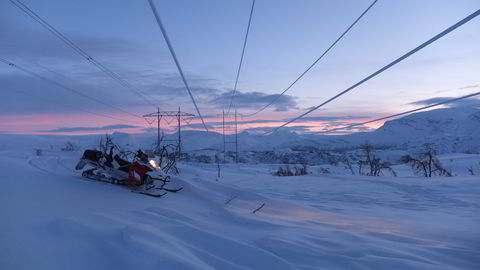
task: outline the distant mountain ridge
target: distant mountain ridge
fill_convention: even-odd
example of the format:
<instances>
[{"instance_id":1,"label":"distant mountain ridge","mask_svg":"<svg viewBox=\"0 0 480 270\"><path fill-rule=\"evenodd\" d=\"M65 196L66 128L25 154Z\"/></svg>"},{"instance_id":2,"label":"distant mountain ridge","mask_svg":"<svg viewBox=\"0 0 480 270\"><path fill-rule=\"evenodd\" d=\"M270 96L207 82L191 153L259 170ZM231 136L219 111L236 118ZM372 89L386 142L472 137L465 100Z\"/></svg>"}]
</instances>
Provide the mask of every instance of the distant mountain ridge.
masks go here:
<instances>
[{"instance_id":1,"label":"distant mountain ridge","mask_svg":"<svg viewBox=\"0 0 480 270\"><path fill-rule=\"evenodd\" d=\"M240 151L254 151L279 150L305 146L331 150L355 148L367 141L372 144L387 146L393 149L407 150L411 148L416 148L425 143L434 143L438 145L440 151L447 153L453 152L480 153L480 109L470 108L447 108L415 113L401 118L385 122L383 126L372 132L363 132L346 135L317 135L307 134L303 135L288 131L280 131L268 136L257 135L244 132L238 135ZM187 150L197 150L203 148L223 150L223 140L221 135L198 132L191 133L185 132ZM233 150L230 144L227 150ZM205 136L203 140L197 140ZM194 143L188 142L193 139Z\"/></svg>"}]
</instances>

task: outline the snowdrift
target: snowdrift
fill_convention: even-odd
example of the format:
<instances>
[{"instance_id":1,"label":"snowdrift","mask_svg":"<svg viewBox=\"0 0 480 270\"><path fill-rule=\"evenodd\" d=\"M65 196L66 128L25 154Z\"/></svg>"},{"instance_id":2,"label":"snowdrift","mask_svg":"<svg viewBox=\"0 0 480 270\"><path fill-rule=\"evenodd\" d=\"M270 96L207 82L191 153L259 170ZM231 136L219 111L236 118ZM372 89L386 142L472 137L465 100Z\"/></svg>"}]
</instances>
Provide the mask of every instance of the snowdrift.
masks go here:
<instances>
[{"instance_id":1,"label":"snowdrift","mask_svg":"<svg viewBox=\"0 0 480 270\"><path fill-rule=\"evenodd\" d=\"M72 170L81 152L53 152L33 157L29 152L13 155L8 151L1 151L0 158L3 170L0 193L0 211L2 218L0 225L0 264L2 269L376 269L476 269L480 264L478 223L480 183L474 176L426 180L415 178L377 178L334 175L329 176L271 177L269 167L258 165L224 165L218 180L216 165L182 165L180 182L185 188L179 193L169 194L161 198L152 198L129 192L122 187L83 179ZM264 204L255 214L251 213Z\"/></svg>"}]
</instances>

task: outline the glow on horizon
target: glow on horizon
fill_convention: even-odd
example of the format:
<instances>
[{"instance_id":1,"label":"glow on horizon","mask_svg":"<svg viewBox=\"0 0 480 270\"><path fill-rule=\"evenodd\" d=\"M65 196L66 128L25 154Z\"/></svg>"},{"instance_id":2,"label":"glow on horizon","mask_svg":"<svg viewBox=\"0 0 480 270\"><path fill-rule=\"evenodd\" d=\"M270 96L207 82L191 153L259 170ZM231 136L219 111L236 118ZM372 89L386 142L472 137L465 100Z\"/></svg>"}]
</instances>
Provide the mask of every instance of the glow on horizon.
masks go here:
<instances>
[{"instance_id":1,"label":"glow on horizon","mask_svg":"<svg viewBox=\"0 0 480 270\"><path fill-rule=\"evenodd\" d=\"M39 115L30 115L0 116L0 133L13 134L40 135L89 135L119 132L134 134L147 133L149 129L156 130L156 123L149 125L146 122L142 123L140 119L136 120L137 124L131 124L138 127L126 128L115 128L99 130L79 131L49 131L51 130L67 128L96 128L106 126L119 124L119 122L111 119L106 119L99 117L93 117L87 114L69 114L65 115L45 114ZM331 122L326 120L318 121L301 121L293 123L290 127L305 127L306 131L311 132L320 131L327 129L334 128L367 120L365 117L352 120L341 120L341 124L337 125L331 125ZM237 127L239 132L250 130L272 128L278 126L280 122L275 120L262 118L257 118L250 121L261 120L266 121L259 123L250 123L243 119L239 120ZM209 131L219 133L223 133L221 122L219 123L216 118L209 118L205 123L215 126ZM176 123L167 123L162 121L161 130L166 133L172 133L176 131ZM182 124L182 130L187 130L204 131L202 127L197 128L191 127L187 124ZM228 124L229 128L226 130L225 134L234 134L233 124ZM374 128L380 126L383 122L379 123L372 123L367 127ZM194 120L190 124L200 125L200 120ZM226 120L231 121L231 119Z\"/></svg>"},{"instance_id":2,"label":"glow on horizon","mask_svg":"<svg viewBox=\"0 0 480 270\"><path fill-rule=\"evenodd\" d=\"M48 130L63 128L87 127L94 128L117 124L120 122L112 119L108 119L100 117L93 117L89 114L77 113L75 114L49 114L27 115L4 116L0 116L0 133L12 134L49 135L79 135L102 134L109 132L119 131L131 133L142 133L138 128L134 128L116 129L81 132L49 132ZM137 125L143 128L140 121Z\"/></svg>"}]
</instances>

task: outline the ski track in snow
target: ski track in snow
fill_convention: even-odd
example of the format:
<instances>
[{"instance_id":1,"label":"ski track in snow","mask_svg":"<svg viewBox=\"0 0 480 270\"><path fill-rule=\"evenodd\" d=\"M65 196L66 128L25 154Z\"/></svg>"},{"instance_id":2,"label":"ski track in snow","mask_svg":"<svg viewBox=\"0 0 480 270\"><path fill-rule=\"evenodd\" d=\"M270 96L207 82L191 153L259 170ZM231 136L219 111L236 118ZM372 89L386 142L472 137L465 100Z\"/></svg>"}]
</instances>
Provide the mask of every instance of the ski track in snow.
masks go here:
<instances>
[{"instance_id":1,"label":"ski track in snow","mask_svg":"<svg viewBox=\"0 0 480 270\"><path fill-rule=\"evenodd\" d=\"M60 153L39 157L26 157L0 155L0 160L4 173L0 180L0 212L3 220L0 224L0 269L480 269L479 204L480 181L473 178L433 179L436 183L426 183L424 179L410 178L378 178L339 176L274 177L268 174L268 169L260 165L228 166L222 169L222 177L216 182L216 167L183 165L180 182L185 188L181 192L160 198L152 198L132 193L122 187L91 181L84 181L73 169L79 153ZM250 213L263 203L265 207L255 214ZM226 201L234 195L238 196L227 205Z\"/></svg>"}]
</instances>

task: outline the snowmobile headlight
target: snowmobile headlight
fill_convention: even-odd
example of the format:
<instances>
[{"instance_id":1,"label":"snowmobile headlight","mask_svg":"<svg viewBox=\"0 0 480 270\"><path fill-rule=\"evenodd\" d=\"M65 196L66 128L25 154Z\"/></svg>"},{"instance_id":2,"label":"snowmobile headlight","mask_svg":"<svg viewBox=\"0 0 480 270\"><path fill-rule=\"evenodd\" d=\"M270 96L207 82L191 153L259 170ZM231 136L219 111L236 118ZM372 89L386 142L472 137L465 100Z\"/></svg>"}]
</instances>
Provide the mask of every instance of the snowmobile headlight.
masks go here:
<instances>
[{"instance_id":1,"label":"snowmobile headlight","mask_svg":"<svg viewBox=\"0 0 480 270\"><path fill-rule=\"evenodd\" d=\"M155 168L159 168L158 167L156 163L155 160L149 160L150 165Z\"/></svg>"}]
</instances>

